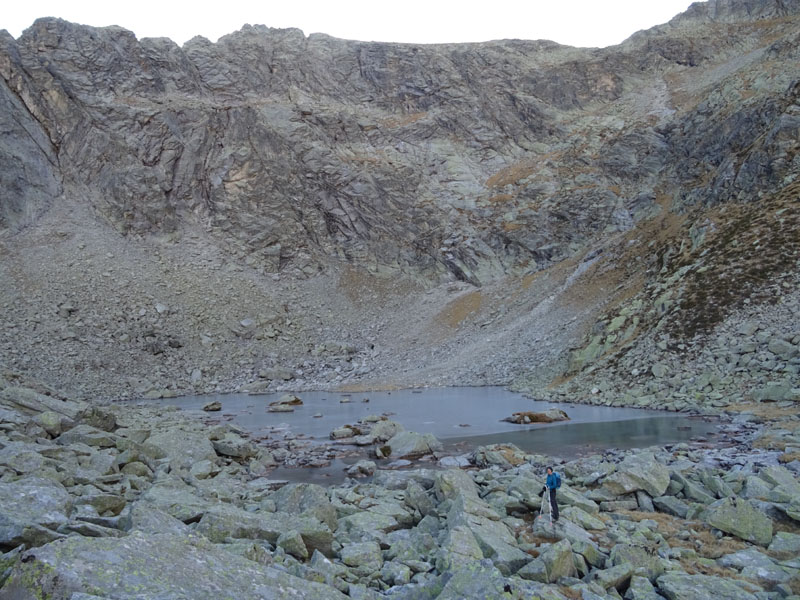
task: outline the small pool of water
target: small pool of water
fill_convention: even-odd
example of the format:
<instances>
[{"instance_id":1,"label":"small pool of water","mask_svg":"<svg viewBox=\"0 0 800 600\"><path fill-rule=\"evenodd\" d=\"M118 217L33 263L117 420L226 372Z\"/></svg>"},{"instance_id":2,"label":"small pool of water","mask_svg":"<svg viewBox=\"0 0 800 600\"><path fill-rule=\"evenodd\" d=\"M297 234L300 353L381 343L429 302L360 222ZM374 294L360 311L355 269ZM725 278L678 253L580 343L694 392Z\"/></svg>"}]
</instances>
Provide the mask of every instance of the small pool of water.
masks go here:
<instances>
[{"instance_id":1,"label":"small pool of water","mask_svg":"<svg viewBox=\"0 0 800 600\"><path fill-rule=\"evenodd\" d=\"M357 421L366 415L385 415L412 431L434 434L452 453L465 452L479 445L504 442L513 443L528 452L567 458L599 452L609 448L628 448L675 443L710 434L715 428L714 422L661 411L593 406L535 401L501 387L452 387L345 394L337 392L302 392L297 394L304 402L291 413L272 413L267 410L270 403L281 397L283 393L260 395L237 394L185 397L162 401L186 410L198 411L208 402L218 400L222 405L221 416L256 435L264 435L276 429L289 431L306 439L328 441L331 430ZM559 408L569 415L570 421L545 424L518 425L501 420L518 411L543 411L549 408Z\"/></svg>"}]
</instances>

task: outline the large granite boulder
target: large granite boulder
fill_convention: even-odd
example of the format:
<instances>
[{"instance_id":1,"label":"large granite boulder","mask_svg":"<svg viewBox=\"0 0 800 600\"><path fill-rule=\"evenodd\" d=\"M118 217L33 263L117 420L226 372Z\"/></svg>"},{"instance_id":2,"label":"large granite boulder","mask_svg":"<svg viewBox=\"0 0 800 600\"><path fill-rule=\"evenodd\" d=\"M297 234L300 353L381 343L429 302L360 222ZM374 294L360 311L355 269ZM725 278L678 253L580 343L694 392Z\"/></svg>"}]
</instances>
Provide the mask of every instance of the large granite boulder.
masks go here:
<instances>
[{"instance_id":1,"label":"large granite boulder","mask_svg":"<svg viewBox=\"0 0 800 600\"><path fill-rule=\"evenodd\" d=\"M174 478L168 478L156 482L139 498L138 502L150 505L167 514L185 523L197 522L210 506L211 503L197 495L195 489L179 480Z\"/></svg>"},{"instance_id":2,"label":"large granite boulder","mask_svg":"<svg viewBox=\"0 0 800 600\"><path fill-rule=\"evenodd\" d=\"M28 547L42 545L61 536L55 532L59 527L66 524L73 505L73 499L63 485L54 480L35 477L27 477L16 481L3 483L0 487L0 547L12 548L25 543Z\"/></svg>"},{"instance_id":3,"label":"large granite boulder","mask_svg":"<svg viewBox=\"0 0 800 600\"><path fill-rule=\"evenodd\" d=\"M293 576L283 571L261 565L215 546L203 538L170 534L145 534L135 531L124 538L89 538L74 536L25 553L13 569L1 595L18 600L39 600L44 594L51 600L71 600L85 594L110 598L166 598L202 600L217 600L222 597L232 597L241 600L262 600L266 598L283 598L295 600L346 600L346 596L329 586Z\"/></svg>"},{"instance_id":4,"label":"large granite boulder","mask_svg":"<svg viewBox=\"0 0 800 600\"><path fill-rule=\"evenodd\" d=\"M217 504L207 509L194 531L217 543L231 539L263 539L275 544L282 533L293 530L299 533L308 550L308 555L313 554L314 549L330 556L333 535L329 527L312 517L301 517L284 513L251 512L226 504Z\"/></svg>"},{"instance_id":5,"label":"large granite boulder","mask_svg":"<svg viewBox=\"0 0 800 600\"><path fill-rule=\"evenodd\" d=\"M379 543L374 542L362 542L360 543L345 544L340 551L340 557L343 563L354 570L359 576L366 577L380 571L383 565L383 557Z\"/></svg>"},{"instance_id":6,"label":"large granite boulder","mask_svg":"<svg viewBox=\"0 0 800 600\"><path fill-rule=\"evenodd\" d=\"M385 443L390 449L390 456L393 458L415 458L441 451L443 447L439 441L431 434L423 434L407 431L400 431Z\"/></svg>"},{"instance_id":7,"label":"large granite boulder","mask_svg":"<svg viewBox=\"0 0 800 600\"><path fill-rule=\"evenodd\" d=\"M768 547L773 537L773 525L771 519L765 514L756 508L747 500L739 498L725 498L710 505L704 515L705 520L709 525L747 541Z\"/></svg>"},{"instance_id":8,"label":"large granite boulder","mask_svg":"<svg viewBox=\"0 0 800 600\"><path fill-rule=\"evenodd\" d=\"M757 600L757 596L749 590L745 583L735 580L697 574L692 575L681 572L669 572L659 577L657 581L658 591L669 600Z\"/></svg>"},{"instance_id":9,"label":"large granite boulder","mask_svg":"<svg viewBox=\"0 0 800 600\"><path fill-rule=\"evenodd\" d=\"M273 492L269 497L274 501L278 511L296 515L313 517L326 524L333 531L337 525L337 515L325 488L317 484L303 483L290 483Z\"/></svg>"},{"instance_id":10,"label":"large granite boulder","mask_svg":"<svg viewBox=\"0 0 800 600\"><path fill-rule=\"evenodd\" d=\"M444 585L440 593L436 596L436 600L486 600L492 598L500 599L508 596L508 583L503 574L493 567L489 561L480 561L446 573L440 578Z\"/></svg>"},{"instance_id":11,"label":"large granite boulder","mask_svg":"<svg viewBox=\"0 0 800 600\"><path fill-rule=\"evenodd\" d=\"M445 533L440 543L440 547L436 557L436 566L439 572L447 572L471 565L483 558L483 552L471 530L467 525L450 527Z\"/></svg>"},{"instance_id":12,"label":"large granite boulder","mask_svg":"<svg viewBox=\"0 0 800 600\"><path fill-rule=\"evenodd\" d=\"M646 452L628 455L618 467L617 471L608 476L604 482L603 487L614 495L620 496L642 490L646 492L652 497L663 496L670 482L670 473L668 468L656 460L655 455Z\"/></svg>"},{"instance_id":13,"label":"large granite boulder","mask_svg":"<svg viewBox=\"0 0 800 600\"><path fill-rule=\"evenodd\" d=\"M571 546L568 540L562 540L547 547L537 558L520 569L517 573L519 577L543 583L553 583L564 577L572 577L577 574Z\"/></svg>"},{"instance_id":14,"label":"large granite boulder","mask_svg":"<svg viewBox=\"0 0 800 600\"><path fill-rule=\"evenodd\" d=\"M217 453L208 436L203 433L176 429L171 429L150 436L144 445L145 450L154 458L167 458L173 468L182 468L189 469L194 463L204 460L217 461Z\"/></svg>"}]
</instances>

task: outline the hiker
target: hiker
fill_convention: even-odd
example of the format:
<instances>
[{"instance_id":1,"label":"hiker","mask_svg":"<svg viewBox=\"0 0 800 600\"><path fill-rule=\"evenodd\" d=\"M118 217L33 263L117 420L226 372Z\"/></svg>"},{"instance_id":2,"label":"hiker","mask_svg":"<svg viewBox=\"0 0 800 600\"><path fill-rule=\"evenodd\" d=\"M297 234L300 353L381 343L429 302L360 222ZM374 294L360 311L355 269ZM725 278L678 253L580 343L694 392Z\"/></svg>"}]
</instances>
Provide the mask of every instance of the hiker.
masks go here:
<instances>
[{"instance_id":1,"label":"hiker","mask_svg":"<svg viewBox=\"0 0 800 600\"><path fill-rule=\"evenodd\" d=\"M548 466L546 470L547 476L545 485L542 489L542 493L549 491L549 499L551 510L552 521L558 521L559 517L559 513L556 498L556 490L561 486L561 478L559 474L553 471L552 467Z\"/></svg>"}]
</instances>

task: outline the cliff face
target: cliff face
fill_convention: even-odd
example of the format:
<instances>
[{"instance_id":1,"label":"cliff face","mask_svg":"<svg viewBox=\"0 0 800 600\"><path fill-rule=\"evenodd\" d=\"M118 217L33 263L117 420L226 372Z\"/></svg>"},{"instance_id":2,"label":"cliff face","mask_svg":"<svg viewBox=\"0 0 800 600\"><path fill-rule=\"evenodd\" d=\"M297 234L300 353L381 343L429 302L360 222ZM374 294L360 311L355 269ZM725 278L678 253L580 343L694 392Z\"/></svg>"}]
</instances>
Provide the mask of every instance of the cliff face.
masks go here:
<instances>
[{"instance_id":1,"label":"cliff face","mask_svg":"<svg viewBox=\"0 0 800 600\"><path fill-rule=\"evenodd\" d=\"M637 34L619 47L581 50L541 41L501 41L482 44L418 46L355 42L249 25L214 44L198 37L180 47L165 39L139 39L122 28L95 29L52 19L40 19L17 40L0 32L0 184L0 224L10 237L56 205L77 202L131 240L196 234L257 274L283 274L306 278L354 267L377 274L407 277L426 286L456 280L479 286L551 269L604 247L655 218L733 202L756 203L788 186L800 171L800 0L715 0L693 6L668 24ZM635 239L645 256L647 240Z\"/></svg>"}]
</instances>

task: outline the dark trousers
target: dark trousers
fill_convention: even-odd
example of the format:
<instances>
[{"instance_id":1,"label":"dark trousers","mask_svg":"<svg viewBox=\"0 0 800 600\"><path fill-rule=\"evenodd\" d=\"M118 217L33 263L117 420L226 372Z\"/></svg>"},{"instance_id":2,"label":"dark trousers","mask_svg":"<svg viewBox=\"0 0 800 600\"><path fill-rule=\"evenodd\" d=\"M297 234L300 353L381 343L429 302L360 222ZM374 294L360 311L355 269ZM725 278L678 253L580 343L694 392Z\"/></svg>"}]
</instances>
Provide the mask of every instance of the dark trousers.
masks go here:
<instances>
[{"instance_id":1,"label":"dark trousers","mask_svg":"<svg viewBox=\"0 0 800 600\"><path fill-rule=\"evenodd\" d=\"M558 520L559 516L559 512L557 503L556 498L556 490L557 489L553 488L548 489L553 520Z\"/></svg>"}]
</instances>

